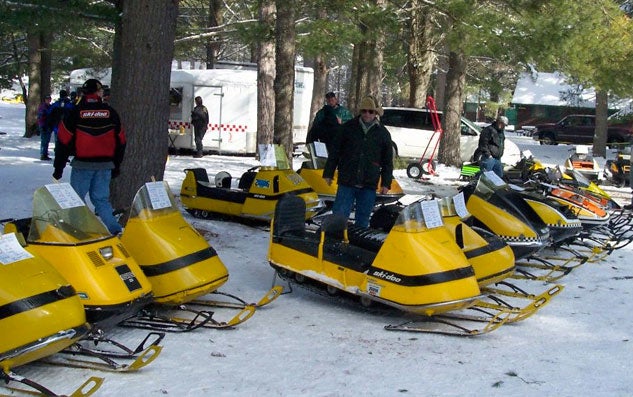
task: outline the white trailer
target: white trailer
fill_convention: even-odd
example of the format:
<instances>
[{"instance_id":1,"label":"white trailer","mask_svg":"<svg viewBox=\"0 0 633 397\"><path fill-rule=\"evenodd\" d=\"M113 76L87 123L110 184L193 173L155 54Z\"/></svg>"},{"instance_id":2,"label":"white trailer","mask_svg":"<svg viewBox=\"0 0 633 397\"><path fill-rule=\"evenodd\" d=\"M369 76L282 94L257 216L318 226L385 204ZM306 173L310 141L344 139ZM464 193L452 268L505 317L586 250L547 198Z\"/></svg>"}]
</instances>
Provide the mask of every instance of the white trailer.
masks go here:
<instances>
[{"instance_id":1,"label":"white trailer","mask_svg":"<svg viewBox=\"0 0 633 397\"><path fill-rule=\"evenodd\" d=\"M195 70L173 69L171 73L170 90L170 113L168 127L168 136L170 149L195 149L191 119L191 111L195 105L194 97L201 96L210 116L209 127L203 141L204 149L208 151L231 154L256 154L257 132L257 70L229 69L215 69ZM295 144L305 143L309 121L313 84L313 69L304 67L296 67L295 72L294 110L293 117L293 140ZM70 89L76 89L88 78L98 78L105 86L110 84L110 71L96 72L90 69L79 69L70 73Z\"/></svg>"}]
</instances>

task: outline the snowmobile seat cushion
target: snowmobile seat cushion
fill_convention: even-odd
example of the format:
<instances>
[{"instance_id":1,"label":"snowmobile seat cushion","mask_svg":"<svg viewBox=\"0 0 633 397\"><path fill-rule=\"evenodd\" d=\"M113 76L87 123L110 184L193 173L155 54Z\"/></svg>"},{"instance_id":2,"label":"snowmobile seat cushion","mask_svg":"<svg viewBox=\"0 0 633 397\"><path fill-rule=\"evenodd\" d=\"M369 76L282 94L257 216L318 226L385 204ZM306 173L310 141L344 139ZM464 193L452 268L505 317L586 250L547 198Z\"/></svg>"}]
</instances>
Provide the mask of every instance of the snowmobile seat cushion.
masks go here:
<instances>
[{"instance_id":1,"label":"snowmobile seat cushion","mask_svg":"<svg viewBox=\"0 0 633 397\"><path fill-rule=\"evenodd\" d=\"M238 186L239 189L247 190L248 191L253 183L253 180L254 182L256 176L256 172L250 171L246 171L242 176L239 181Z\"/></svg>"},{"instance_id":2,"label":"snowmobile seat cushion","mask_svg":"<svg viewBox=\"0 0 633 397\"><path fill-rule=\"evenodd\" d=\"M305 219L306 205L304 200L296 195L286 194L279 199L275 207L273 226L275 236L285 236L289 235L298 236L305 236Z\"/></svg>"},{"instance_id":3,"label":"snowmobile seat cushion","mask_svg":"<svg viewBox=\"0 0 633 397\"><path fill-rule=\"evenodd\" d=\"M351 244L371 252L376 253L380 250L388 234L380 230L360 227L355 225L350 225L348 228L348 236Z\"/></svg>"},{"instance_id":4,"label":"snowmobile seat cushion","mask_svg":"<svg viewBox=\"0 0 633 397\"><path fill-rule=\"evenodd\" d=\"M324 218L321 225L321 230L325 232L326 237L330 237L335 239L342 240L343 238L344 230L347 229L347 217L340 214L331 214Z\"/></svg>"},{"instance_id":5,"label":"snowmobile seat cushion","mask_svg":"<svg viewBox=\"0 0 633 397\"><path fill-rule=\"evenodd\" d=\"M209 182L208 174L207 173L206 169L202 168L195 168L191 169L187 169L184 171L191 171L194 175L196 181L199 182Z\"/></svg>"},{"instance_id":6,"label":"snowmobile seat cushion","mask_svg":"<svg viewBox=\"0 0 633 397\"><path fill-rule=\"evenodd\" d=\"M215 177L216 188L217 187L222 188L227 188L227 189L231 187L231 174L225 171L220 171L222 172L217 173Z\"/></svg>"}]
</instances>

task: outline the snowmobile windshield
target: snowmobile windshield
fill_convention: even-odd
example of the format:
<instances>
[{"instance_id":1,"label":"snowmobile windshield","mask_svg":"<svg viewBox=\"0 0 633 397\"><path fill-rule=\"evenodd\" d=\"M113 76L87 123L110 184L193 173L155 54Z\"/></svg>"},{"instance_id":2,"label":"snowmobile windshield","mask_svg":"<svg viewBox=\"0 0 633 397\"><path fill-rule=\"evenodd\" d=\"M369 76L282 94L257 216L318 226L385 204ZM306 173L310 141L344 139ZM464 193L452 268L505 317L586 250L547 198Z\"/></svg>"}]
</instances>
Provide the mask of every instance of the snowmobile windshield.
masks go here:
<instances>
[{"instance_id":1,"label":"snowmobile windshield","mask_svg":"<svg viewBox=\"0 0 633 397\"><path fill-rule=\"evenodd\" d=\"M574 180L578 183L578 186L585 187L589 187L591 183L587 177L586 177L581 173L577 170L572 168L567 170L568 175Z\"/></svg>"},{"instance_id":2,"label":"snowmobile windshield","mask_svg":"<svg viewBox=\"0 0 633 397\"><path fill-rule=\"evenodd\" d=\"M475 189L474 194L488 202L493 195L497 191L505 188L505 183L500 182L496 180L490 179L485 173L480 176L477 182Z\"/></svg>"},{"instance_id":3,"label":"snowmobile windshield","mask_svg":"<svg viewBox=\"0 0 633 397\"><path fill-rule=\"evenodd\" d=\"M282 146L277 144L273 145L265 145L261 144L263 145L259 145L258 151L262 169L272 169L276 168L280 170L286 170L291 169L290 163L286 154L285 148Z\"/></svg>"},{"instance_id":4,"label":"snowmobile windshield","mask_svg":"<svg viewBox=\"0 0 633 397\"><path fill-rule=\"evenodd\" d=\"M173 196L166 181L159 181L157 182L149 182L145 184L139 189L134 198L131 209L130 218L137 217L143 219L149 219L153 217L164 215L178 210Z\"/></svg>"},{"instance_id":5,"label":"snowmobile windshield","mask_svg":"<svg viewBox=\"0 0 633 397\"><path fill-rule=\"evenodd\" d=\"M47 185L36 190L33 197L33 214L27 240L29 242L53 244L75 244L98 240L112 237L106 227L85 204L67 183L58 183L60 184Z\"/></svg>"},{"instance_id":6,"label":"snowmobile windshield","mask_svg":"<svg viewBox=\"0 0 633 397\"><path fill-rule=\"evenodd\" d=\"M425 231L430 228L442 226L443 223L438 201L434 200L419 200L405 207L401 210L392 230L397 230L409 233L413 233Z\"/></svg>"}]
</instances>

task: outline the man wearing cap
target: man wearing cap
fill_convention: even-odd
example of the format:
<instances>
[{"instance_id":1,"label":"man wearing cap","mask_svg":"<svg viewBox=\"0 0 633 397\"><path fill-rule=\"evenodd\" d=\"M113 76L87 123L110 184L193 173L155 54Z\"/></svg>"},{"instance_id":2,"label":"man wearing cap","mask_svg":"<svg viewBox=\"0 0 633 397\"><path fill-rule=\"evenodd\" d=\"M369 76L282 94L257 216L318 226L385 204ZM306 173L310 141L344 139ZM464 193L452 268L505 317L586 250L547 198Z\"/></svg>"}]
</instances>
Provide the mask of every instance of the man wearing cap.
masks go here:
<instances>
[{"instance_id":1,"label":"man wearing cap","mask_svg":"<svg viewBox=\"0 0 633 397\"><path fill-rule=\"evenodd\" d=\"M38 130L40 137L41 142L40 149L40 159L46 161L50 161L51 159L48 154L48 150L51 137L51 130L48 125L47 120L48 111L51 106L51 95L46 95L41 103L38 108L37 113L37 120Z\"/></svg>"},{"instance_id":2,"label":"man wearing cap","mask_svg":"<svg viewBox=\"0 0 633 397\"><path fill-rule=\"evenodd\" d=\"M338 99L334 92L329 92L325 95L326 103L316 114L310 130L306 138L306 143L317 141L325 143L328 147L328 151L330 150L329 146L332 140L338 125L342 124L352 119L353 117L352 113L345 107L338 103Z\"/></svg>"},{"instance_id":3,"label":"man wearing cap","mask_svg":"<svg viewBox=\"0 0 633 397\"><path fill-rule=\"evenodd\" d=\"M97 79L89 79L82 86L83 95L77 107L59 124L58 139L55 149L54 170L53 176L57 181L61 178L68 158L72 155L70 184L83 200L88 193L97 213L111 234L119 234L122 230L121 226L113 215L113 209L109 201L110 191L109 187L111 179L118 177L126 145L126 137L118 114L112 107L102 102L101 97L103 90L102 84Z\"/></svg>"},{"instance_id":4,"label":"man wearing cap","mask_svg":"<svg viewBox=\"0 0 633 397\"><path fill-rule=\"evenodd\" d=\"M498 116L496 120L490 125L482 129L480 136L477 150L480 154L480 166L482 171L492 171L500 177L503 177L503 165L500 159L503 156L505 136L504 131L505 127L508 123L507 117L503 116Z\"/></svg>"},{"instance_id":5,"label":"man wearing cap","mask_svg":"<svg viewBox=\"0 0 633 397\"><path fill-rule=\"evenodd\" d=\"M393 168L393 154L392 143L390 134L377 118L382 113L382 109L373 97L369 96L362 99L360 106L360 115L345 123L338 130L329 154L323 173L323 177L328 185L331 185L335 170L338 169L338 188L332 212L348 218L355 204L355 225L366 228L369 226L369 220L375 201L379 181L381 181L381 193L385 194L390 190Z\"/></svg>"}]
</instances>

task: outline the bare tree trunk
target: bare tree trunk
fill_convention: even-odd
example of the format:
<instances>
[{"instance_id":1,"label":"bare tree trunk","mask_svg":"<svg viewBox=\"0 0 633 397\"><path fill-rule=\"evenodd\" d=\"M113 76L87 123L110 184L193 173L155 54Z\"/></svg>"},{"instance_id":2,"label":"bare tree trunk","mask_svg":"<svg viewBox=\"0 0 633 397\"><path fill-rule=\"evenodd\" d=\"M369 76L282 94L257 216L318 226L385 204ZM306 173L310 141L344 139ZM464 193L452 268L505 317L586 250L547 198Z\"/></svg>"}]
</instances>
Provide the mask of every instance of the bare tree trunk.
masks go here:
<instances>
[{"instance_id":1,"label":"bare tree trunk","mask_svg":"<svg viewBox=\"0 0 633 397\"><path fill-rule=\"evenodd\" d=\"M220 38L216 36L208 38L205 45L206 49L206 58L207 69L213 69L219 54L221 45ZM209 10L207 27L211 28L215 28L223 24L222 5L222 0L209 0Z\"/></svg>"},{"instance_id":2,"label":"bare tree trunk","mask_svg":"<svg viewBox=\"0 0 633 397\"><path fill-rule=\"evenodd\" d=\"M606 158L607 129L608 129L607 123L608 111L608 95L606 91L598 90L596 93L596 133L593 144L593 155Z\"/></svg>"},{"instance_id":3,"label":"bare tree trunk","mask_svg":"<svg viewBox=\"0 0 633 397\"><path fill-rule=\"evenodd\" d=\"M438 110L443 110L446 106L447 97L446 93L447 85L447 73L449 66L449 60L448 50L444 45L443 49L438 57L438 64L436 82L435 99Z\"/></svg>"},{"instance_id":4,"label":"bare tree trunk","mask_svg":"<svg viewBox=\"0 0 633 397\"><path fill-rule=\"evenodd\" d=\"M358 95L359 77L360 51L361 44L356 43L353 47L352 59L351 74L349 82L348 95L348 107L354 114L358 113L356 112L359 101Z\"/></svg>"},{"instance_id":5,"label":"bare tree trunk","mask_svg":"<svg viewBox=\"0 0 633 397\"><path fill-rule=\"evenodd\" d=\"M409 95L409 102L408 106L412 107L421 108L425 106L426 96L429 86L432 73L436 58L432 36L433 32L430 14L432 7L423 6L421 0L413 0L411 3L411 16L409 24L409 38L407 68L410 88Z\"/></svg>"},{"instance_id":6,"label":"bare tree trunk","mask_svg":"<svg viewBox=\"0 0 633 397\"><path fill-rule=\"evenodd\" d=\"M258 65L257 92L258 97L257 110L258 115L257 120L257 142L260 144L273 144L274 128L275 102L274 84L275 78L275 54L274 31L275 15L276 9L274 0L260 0L259 11L259 20L264 32L260 40L257 50Z\"/></svg>"},{"instance_id":7,"label":"bare tree trunk","mask_svg":"<svg viewBox=\"0 0 633 397\"><path fill-rule=\"evenodd\" d=\"M451 51L449 57L449 67L447 75L447 82L446 86L447 98L446 106L444 111L443 128L443 136L439 146L438 159L439 162L450 166L461 166L460 149L461 117L467 63L466 62L465 55L461 52Z\"/></svg>"},{"instance_id":8,"label":"bare tree trunk","mask_svg":"<svg viewBox=\"0 0 633 397\"><path fill-rule=\"evenodd\" d=\"M37 109L42 100L44 94L42 88L42 78L41 74L42 66L42 61L43 35L39 32L31 31L27 33L28 51L29 62L28 63L28 71L29 81L28 94L25 99L26 100L25 125L25 137L29 138L38 134L37 119Z\"/></svg>"},{"instance_id":9,"label":"bare tree trunk","mask_svg":"<svg viewBox=\"0 0 633 397\"><path fill-rule=\"evenodd\" d=\"M153 178L162 180L168 151L167 128L169 113L169 98L167 94L169 87L171 64L173 57L176 20L178 13L178 2L173 0L122 0L120 3L121 21L115 32L115 48L112 83L112 105L120 114L127 136L127 147L120 175L113 183L112 198L114 208L123 208L129 206L138 188Z\"/></svg>"},{"instance_id":10,"label":"bare tree trunk","mask_svg":"<svg viewBox=\"0 0 633 397\"><path fill-rule=\"evenodd\" d=\"M328 69L324 58L321 53L314 58L313 63L314 75L313 92L310 111L310 120L308 130L312 127L312 123L316 113L323 106L327 85L327 77Z\"/></svg>"},{"instance_id":11,"label":"bare tree trunk","mask_svg":"<svg viewBox=\"0 0 633 397\"><path fill-rule=\"evenodd\" d=\"M289 157L292 158L293 146L293 114L294 92L295 66L295 38L296 34L294 21L295 7L295 3L284 0L276 0L277 13L275 34L276 38L276 75L274 84L275 92L275 104L274 141L284 146Z\"/></svg>"}]
</instances>

